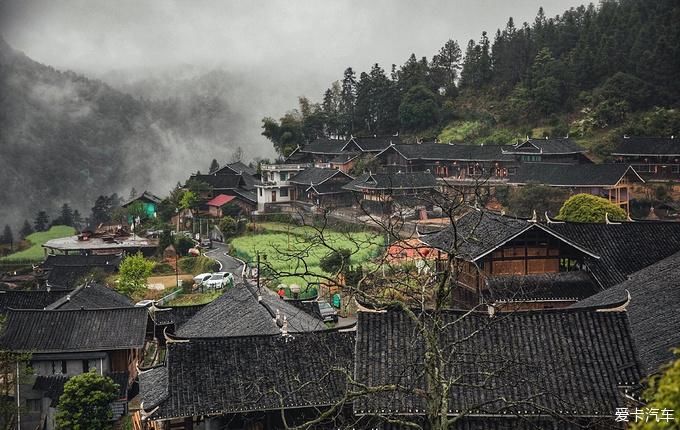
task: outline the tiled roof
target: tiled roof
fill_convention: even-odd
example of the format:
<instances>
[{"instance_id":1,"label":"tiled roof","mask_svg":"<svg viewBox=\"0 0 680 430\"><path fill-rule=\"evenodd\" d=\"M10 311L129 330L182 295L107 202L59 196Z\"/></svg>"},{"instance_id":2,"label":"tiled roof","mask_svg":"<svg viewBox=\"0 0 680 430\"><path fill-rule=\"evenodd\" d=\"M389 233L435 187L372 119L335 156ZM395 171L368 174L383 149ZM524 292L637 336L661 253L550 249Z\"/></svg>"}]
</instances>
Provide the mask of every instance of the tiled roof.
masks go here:
<instances>
[{"instance_id":1,"label":"tiled roof","mask_svg":"<svg viewBox=\"0 0 680 430\"><path fill-rule=\"evenodd\" d=\"M290 178L289 182L294 184L309 185L318 185L337 175L346 177L348 176L336 169L326 168L310 167L299 172Z\"/></svg>"},{"instance_id":2,"label":"tiled roof","mask_svg":"<svg viewBox=\"0 0 680 430\"><path fill-rule=\"evenodd\" d=\"M235 162L227 164L210 173L219 175L226 173L226 174L233 173L239 174L244 173L248 175L253 176L258 172L253 168L241 162Z\"/></svg>"},{"instance_id":3,"label":"tiled roof","mask_svg":"<svg viewBox=\"0 0 680 430\"><path fill-rule=\"evenodd\" d=\"M227 203L228 203L236 197L234 196L230 196L223 194L219 194L219 195L215 197L206 203L209 206L213 206L220 207Z\"/></svg>"},{"instance_id":4,"label":"tiled roof","mask_svg":"<svg viewBox=\"0 0 680 430\"><path fill-rule=\"evenodd\" d=\"M423 143L421 144L405 144L395 145L385 150L395 150L408 160L459 161L494 161L513 160L514 156L501 152L505 147L498 145L445 144L437 143Z\"/></svg>"},{"instance_id":5,"label":"tiled roof","mask_svg":"<svg viewBox=\"0 0 680 430\"><path fill-rule=\"evenodd\" d=\"M378 190L397 190L404 189L408 190L417 189L433 189L437 187L437 182L435 177L429 172L414 172L408 173L401 172L397 173L364 173L343 187L351 191Z\"/></svg>"},{"instance_id":6,"label":"tiled roof","mask_svg":"<svg viewBox=\"0 0 680 430\"><path fill-rule=\"evenodd\" d=\"M242 175L236 174L221 174L219 175L211 174L209 175L192 175L190 179L198 180L205 183L209 185L216 190L231 189L235 189L245 184L244 180Z\"/></svg>"},{"instance_id":7,"label":"tiled roof","mask_svg":"<svg viewBox=\"0 0 680 430\"><path fill-rule=\"evenodd\" d=\"M45 290L4 290L0 292L0 314L4 314L9 309L43 309L57 300L63 297L71 292L71 290L53 290L49 291Z\"/></svg>"},{"instance_id":8,"label":"tiled roof","mask_svg":"<svg viewBox=\"0 0 680 430\"><path fill-rule=\"evenodd\" d=\"M47 309L52 309L71 310L84 308L85 309L94 309L117 308L132 307L133 303L129 298L106 286L96 283L90 283L79 287L48 306Z\"/></svg>"},{"instance_id":9,"label":"tiled roof","mask_svg":"<svg viewBox=\"0 0 680 430\"><path fill-rule=\"evenodd\" d=\"M331 158L330 163L337 164L344 164L356 158L361 154L357 152L345 152L343 153L338 155L332 159Z\"/></svg>"},{"instance_id":10,"label":"tiled roof","mask_svg":"<svg viewBox=\"0 0 680 430\"><path fill-rule=\"evenodd\" d=\"M277 309L282 317L286 315L289 333L295 333L320 330L325 330L326 326L318 319L287 303L266 288L261 290L262 302L258 301L256 292L250 290L249 286L240 284L232 288L227 289L222 295L199 311L189 320L176 331L177 336L184 338L210 338L236 336L273 335L281 333L281 329L274 320Z\"/></svg>"},{"instance_id":11,"label":"tiled roof","mask_svg":"<svg viewBox=\"0 0 680 430\"><path fill-rule=\"evenodd\" d=\"M146 308L138 307L129 308L84 310L11 310L7 312L6 322L0 335L0 347L19 352L45 353L87 351L103 351L136 348L142 348L144 342L148 313Z\"/></svg>"},{"instance_id":12,"label":"tiled roof","mask_svg":"<svg viewBox=\"0 0 680 430\"><path fill-rule=\"evenodd\" d=\"M456 311L444 312L442 322L447 327L441 332L439 347L444 353L444 375L452 379L448 399L448 412L453 415L465 411L475 415L551 415L550 411L560 415L583 416L602 415L611 417L624 401L620 387L636 387L641 379L640 366L636 359L634 346L625 312L608 312L558 310L546 311L500 313L493 317L480 313L465 314ZM426 389L424 366L424 340L415 323L403 312L359 312L356 351L356 381L374 388L394 383L401 389L360 397L354 404L354 412L360 415L425 414L424 399L413 391Z\"/></svg>"},{"instance_id":13,"label":"tiled roof","mask_svg":"<svg viewBox=\"0 0 680 430\"><path fill-rule=\"evenodd\" d=\"M483 294L491 301L519 301L524 302L538 300L579 300L592 295L600 290L585 271L571 271L567 272L520 275L502 275L488 276L486 281L487 287Z\"/></svg>"},{"instance_id":14,"label":"tiled roof","mask_svg":"<svg viewBox=\"0 0 680 430\"><path fill-rule=\"evenodd\" d=\"M38 375L32 388L35 390L42 391L44 396L50 399L50 403L52 407L57 407L59 399L63 393L65 383L68 381L69 377L64 375Z\"/></svg>"},{"instance_id":15,"label":"tiled roof","mask_svg":"<svg viewBox=\"0 0 680 430\"><path fill-rule=\"evenodd\" d=\"M630 166L622 164L581 164L565 166L564 164L546 163L524 163L518 169L516 174L508 179L508 184L527 184L534 183L552 186L577 187L581 186L600 187L615 186L628 172L630 177L640 182L644 182Z\"/></svg>"},{"instance_id":16,"label":"tiled roof","mask_svg":"<svg viewBox=\"0 0 680 430\"><path fill-rule=\"evenodd\" d=\"M152 419L273 410L331 405L342 399L346 389L346 375L340 370L351 371L354 346L354 333L323 332L299 334L294 336L254 336L192 340L185 342L168 342L166 367L142 373L140 390L145 410L150 411L158 407L151 415Z\"/></svg>"},{"instance_id":17,"label":"tiled roof","mask_svg":"<svg viewBox=\"0 0 680 430\"><path fill-rule=\"evenodd\" d=\"M586 152L586 149L577 144L569 138L551 138L547 139L529 139L515 145L504 148L505 153L522 154L544 154L548 155L567 154L573 154Z\"/></svg>"},{"instance_id":18,"label":"tiled roof","mask_svg":"<svg viewBox=\"0 0 680 430\"><path fill-rule=\"evenodd\" d=\"M117 270L117 266L111 265L100 265L98 266L53 266L49 271L47 278L47 284L52 287L69 288L74 288L87 281L94 271L99 271L110 274Z\"/></svg>"},{"instance_id":19,"label":"tiled roof","mask_svg":"<svg viewBox=\"0 0 680 430\"><path fill-rule=\"evenodd\" d=\"M675 253L680 251L680 223L668 222L624 222L619 224L572 223L550 224L549 229L568 239L589 249L601 258L597 259L587 259L586 265L602 288L608 288L625 281L627 276L668 257Z\"/></svg>"},{"instance_id":20,"label":"tiled roof","mask_svg":"<svg viewBox=\"0 0 680 430\"><path fill-rule=\"evenodd\" d=\"M674 356L670 349L680 345L680 251L631 275L628 280L577 303L571 307L582 307L603 306L625 301L627 297L626 291L630 292L631 300L626 308L630 322L631 331L636 343L640 360L648 374L655 373L661 365L673 360Z\"/></svg>"},{"instance_id":21,"label":"tiled roof","mask_svg":"<svg viewBox=\"0 0 680 430\"><path fill-rule=\"evenodd\" d=\"M396 145L401 144L401 140L399 136L370 136L368 137L353 137L352 139L359 148L360 149L365 152L379 152L383 150L391 145Z\"/></svg>"},{"instance_id":22,"label":"tiled roof","mask_svg":"<svg viewBox=\"0 0 680 430\"><path fill-rule=\"evenodd\" d=\"M122 257L119 255L67 255L58 254L60 255L49 255L40 266L44 269L51 268L55 266L103 266L112 265L118 267L122 261Z\"/></svg>"},{"instance_id":23,"label":"tiled roof","mask_svg":"<svg viewBox=\"0 0 680 430\"><path fill-rule=\"evenodd\" d=\"M157 205L161 203L162 199L159 197L145 190L145 191L138 196L128 201L120 206L125 207L138 200L148 201L153 203Z\"/></svg>"},{"instance_id":24,"label":"tiled roof","mask_svg":"<svg viewBox=\"0 0 680 430\"><path fill-rule=\"evenodd\" d=\"M158 307L150 315L157 325L175 325L175 330L192 318L196 313L206 306L206 304L202 304L200 305L183 306L163 307Z\"/></svg>"},{"instance_id":25,"label":"tiled roof","mask_svg":"<svg viewBox=\"0 0 680 430\"><path fill-rule=\"evenodd\" d=\"M305 145L300 149L300 152L305 153L319 154L330 155L336 155L342 153L347 141L343 140L329 139L318 139Z\"/></svg>"},{"instance_id":26,"label":"tiled roof","mask_svg":"<svg viewBox=\"0 0 680 430\"><path fill-rule=\"evenodd\" d=\"M616 148L611 155L638 155L643 156L647 155L652 156L660 155L673 156L680 156L680 139L676 138L650 137L625 137L620 140Z\"/></svg>"}]
</instances>

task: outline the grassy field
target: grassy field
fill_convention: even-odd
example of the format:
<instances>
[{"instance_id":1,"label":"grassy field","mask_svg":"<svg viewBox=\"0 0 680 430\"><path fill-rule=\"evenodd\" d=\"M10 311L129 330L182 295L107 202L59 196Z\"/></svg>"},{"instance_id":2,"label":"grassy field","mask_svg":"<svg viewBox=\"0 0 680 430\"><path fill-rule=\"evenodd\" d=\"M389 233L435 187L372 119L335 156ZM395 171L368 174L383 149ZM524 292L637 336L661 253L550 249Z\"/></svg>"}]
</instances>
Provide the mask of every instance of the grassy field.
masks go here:
<instances>
[{"instance_id":1,"label":"grassy field","mask_svg":"<svg viewBox=\"0 0 680 430\"><path fill-rule=\"evenodd\" d=\"M345 248L352 251L351 264L365 263L378 254L382 248L385 239L373 232L361 232L345 233L326 229L323 233L323 241L319 238L319 233L311 227L300 227L277 223L262 223L257 225L264 230L260 233L247 235L232 239L231 244L236 255L245 260L251 262L255 261L257 251L266 256L268 265L276 272L297 273L302 273L306 272L323 274L318 261L331 251L321 242L326 242L334 248ZM276 279L273 288L279 283L300 285L303 289L310 283L317 283L317 277L308 275L304 276L291 275ZM303 255L302 259L297 257Z\"/></svg>"},{"instance_id":2,"label":"grassy field","mask_svg":"<svg viewBox=\"0 0 680 430\"><path fill-rule=\"evenodd\" d=\"M8 262L15 261L41 261L44 257L44 252L41 245L50 240L70 236L76 233L73 227L59 225L51 227L48 231L42 232L36 232L29 235L25 238L31 243L31 247L22 251L15 253L3 258L2 261Z\"/></svg>"},{"instance_id":3,"label":"grassy field","mask_svg":"<svg viewBox=\"0 0 680 430\"><path fill-rule=\"evenodd\" d=\"M196 305L203 304L211 302L220 296L223 292L223 290L216 290L203 293L196 293L182 294L177 297L164 305L165 306L183 306Z\"/></svg>"}]
</instances>

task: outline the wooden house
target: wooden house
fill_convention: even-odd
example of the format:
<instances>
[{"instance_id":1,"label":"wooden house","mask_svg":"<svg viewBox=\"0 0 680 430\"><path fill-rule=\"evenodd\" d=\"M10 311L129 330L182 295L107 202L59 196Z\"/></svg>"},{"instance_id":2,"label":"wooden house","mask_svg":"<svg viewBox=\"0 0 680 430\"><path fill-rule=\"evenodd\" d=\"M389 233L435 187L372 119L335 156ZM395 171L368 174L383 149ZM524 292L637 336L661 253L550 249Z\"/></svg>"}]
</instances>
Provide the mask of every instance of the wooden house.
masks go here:
<instances>
[{"instance_id":1,"label":"wooden house","mask_svg":"<svg viewBox=\"0 0 680 430\"><path fill-rule=\"evenodd\" d=\"M550 222L546 223L509 217L486 211L472 210L457 220L456 226L422 236L423 242L446 253L456 261L460 274L456 280L459 287L454 300L458 305L468 307L486 303L512 310L562 307L567 306L626 280L627 276L680 251L680 223L658 222L630 222L603 224Z\"/></svg>"},{"instance_id":2,"label":"wooden house","mask_svg":"<svg viewBox=\"0 0 680 430\"><path fill-rule=\"evenodd\" d=\"M20 386L17 402L22 406L21 419L21 430L33 430L37 428L54 429L56 406L64 385L69 377L93 370L101 374L111 376L120 387L119 397L112 405L115 421L127 413L127 400L128 392L137 376L137 364L141 357L145 340L148 316L146 308L129 306L121 308L85 309L81 307L55 310L9 310L6 315L6 321L0 333L0 348L19 353L30 353L30 365L34 372L30 380Z\"/></svg>"},{"instance_id":3,"label":"wooden house","mask_svg":"<svg viewBox=\"0 0 680 430\"><path fill-rule=\"evenodd\" d=\"M654 181L680 181L680 140L672 136L667 138L659 137L634 137L624 136L619 142L611 154L614 162L633 166L638 173L647 180Z\"/></svg>"},{"instance_id":4,"label":"wooden house","mask_svg":"<svg viewBox=\"0 0 680 430\"><path fill-rule=\"evenodd\" d=\"M312 204L316 206L327 208L349 206L353 203L352 192L343 188L354 179L342 171L331 168L310 167L297 173L289 179L289 183L293 186L291 199L299 202Z\"/></svg>"},{"instance_id":5,"label":"wooden house","mask_svg":"<svg viewBox=\"0 0 680 430\"><path fill-rule=\"evenodd\" d=\"M142 206L142 210L146 217L150 218L155 217L157 210L158 206L162 200L161 198L145 190L144 192L121 205L123 208L127 208L131 207L134 203L140 203Z\"/></svg>"},{"instance_id":6,"label":"wooden house","mask_svg":"<svg viewBox=\"0 0 680 430\"><path fill-rule=\"evenodd\" d=\"M354 201L366 211L377 214L392 214L398 205L413 208L417 206L432 206L432 194L438 187L436 179L430 172L399 172L395 173L364 173L346 185L344 189L351 191L355 194Z\"/></svg>"},{"instance_id":7,"label":"wooden house","mask_svg":"<svg viewBox=\"0 0 680 430\"><path fill-rule=\"evenodd\" d=\"M518 161L522 163L529 163L538 162L564 164L568 165L579 164L589 164L593 162L584 154L588 151L567 137L561 138L546 138L542 139L536 139L528 138L523 141L513 145L503 147L501 151L505 154L512 155Z\"/></svg>"},{"instance_id":8,"label":"wooden house","mask_svg":"<svg viewBox=\"0 0 680 430\"><path fill-rule=\"evenodd\" d=\"M604 198L625 210L628 215L630 212L630 200L632 186L637 183L644 183L644 181L632 166L621 164L579 164L566 167L562 164L550 163L527 163L520 166L516 174L506 180L509 185L523 186L533 184L537 184L569 190L571 194L585 193Z\"/></svg>"}]
</instances>

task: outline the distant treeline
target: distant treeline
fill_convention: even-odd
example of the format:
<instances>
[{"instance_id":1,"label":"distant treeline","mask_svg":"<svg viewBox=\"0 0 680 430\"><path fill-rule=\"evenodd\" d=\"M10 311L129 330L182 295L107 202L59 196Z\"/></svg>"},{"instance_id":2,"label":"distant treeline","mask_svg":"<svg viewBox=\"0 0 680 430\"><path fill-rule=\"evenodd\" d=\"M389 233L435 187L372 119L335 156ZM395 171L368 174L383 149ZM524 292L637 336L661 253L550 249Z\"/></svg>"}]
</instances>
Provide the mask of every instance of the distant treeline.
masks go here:
<instances>
[{"instance_id":1,"label":"distant treeline","mask_svg":"<svg viewBox=\"0 0 680 430\"><path fill-rule=\"evenodd\" d=\"M332 84L318 104L301 97L298 108L287 113L279 120L263 118L263 134L270 139L279 153L287 154L297 146L320 137L401 133L421 137L435 137L448 122L458 119L480 118L499 124L524 125L526 129L549 118L561 117L576 112L585 120L583 127L605 127L623 123L631 113L654 107L674 107L680 98L680 4L675 0L606 0L597 5L579 6L554 17L546 17L541 7L533 23L518 25L510 17L505 28L491 36L483 31L479 41L470 40L463 51L456 40L451 39L430 59L413 54L400 68L393 64L388 72L378 64L358 75L350 66L346 69L342 79ZM671 130L680 126L680 120L674 116ZM665 132L668 127L661 127L650 131Z\"/></svg>"}]
</instances>

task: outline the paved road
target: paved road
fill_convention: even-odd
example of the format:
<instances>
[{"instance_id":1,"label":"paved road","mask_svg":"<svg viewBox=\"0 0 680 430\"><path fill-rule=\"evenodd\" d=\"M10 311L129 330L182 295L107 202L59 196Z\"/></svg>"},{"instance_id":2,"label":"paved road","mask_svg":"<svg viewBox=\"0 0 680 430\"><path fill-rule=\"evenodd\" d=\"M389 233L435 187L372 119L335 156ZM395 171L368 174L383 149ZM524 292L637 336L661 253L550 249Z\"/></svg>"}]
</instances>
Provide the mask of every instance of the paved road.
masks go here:
<instances>
[{"instance_id":1,"label":"paved road","mask_svg":"<svg viewBox=\"0 0 680 430\"><path fill-rule=\"evenodd\" d=\"M233 273L236 283L239 284L243 282L242 276L243 268L243 263L231 256L227 254L227 245L217 242L213 242L214 249L205 252L205 255L210 257L218 261L222 264L222 271Z\"/></svg>"}]
</instances>

